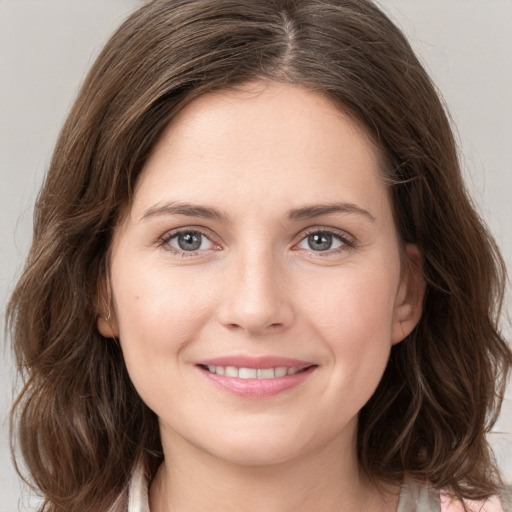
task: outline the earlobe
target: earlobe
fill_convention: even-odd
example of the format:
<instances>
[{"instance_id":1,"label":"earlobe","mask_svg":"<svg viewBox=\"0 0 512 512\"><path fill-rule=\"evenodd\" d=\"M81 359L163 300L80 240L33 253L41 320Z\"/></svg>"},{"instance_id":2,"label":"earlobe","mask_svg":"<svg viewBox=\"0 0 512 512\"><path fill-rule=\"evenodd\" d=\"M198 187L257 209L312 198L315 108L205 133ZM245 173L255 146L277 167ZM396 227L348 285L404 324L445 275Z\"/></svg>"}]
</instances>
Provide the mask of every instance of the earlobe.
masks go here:
<instances>
[{"instance_id":1,"label":"earlobe","mask_svg":"<svg viewBox=\"0 0 512 512\"><path fill-rule=\"evenodd\" d=\"M97 323L97 329L101 335L107 338L117 338L119 335L119 331L115 311L113 311L111 295L110 290L110 286L104 283L99 288L96 301L98 314Z\"/></svg>"},{"instance_id":2,"label":"earlobe","mask_svg":"<svg viewBox=\"0 0 512 512\"><path fill-rule=\"evenodd\" d=\"M118 331L117 322L112 315L108 316L102 316L101 313L97 320L97 329L101 335L107 338L117 338L119 334Z\"/></svg>"},{"instance_id":3,"label":"earlobe","mask_svg":"<svg viewBox=\"0 0 512 512\"><path fill-rule=\"evenodd\" d=\"M413 244L408 244L405 248L406 256L407 260L404 265L405 266L399 289L395 306L395 312L392 333L392 343L396 344L403 340L411 333L418 323L421 317L424 297L426 286L422 271L422 256L418 247Z\"/></svg>"}]
</instances>

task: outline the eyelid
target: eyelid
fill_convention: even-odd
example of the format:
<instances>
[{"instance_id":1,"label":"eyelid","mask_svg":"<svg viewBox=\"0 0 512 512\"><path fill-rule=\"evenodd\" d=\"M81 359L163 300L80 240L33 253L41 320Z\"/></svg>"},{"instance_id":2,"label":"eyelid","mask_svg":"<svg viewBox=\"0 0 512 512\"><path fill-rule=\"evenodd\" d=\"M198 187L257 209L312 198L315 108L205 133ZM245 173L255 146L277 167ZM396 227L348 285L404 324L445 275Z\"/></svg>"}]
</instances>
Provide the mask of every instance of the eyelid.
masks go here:
<instances>
[{"instance_id":1,"label":"eyelid","mask_svg":"<svg viewBox=\"0 0 512 512\"><path fill-rule=\"evenodd\" d=\"M343 239L353 243L357 242L355 236L345 230L338 228L319 225L309 227L301 231L297 236L297 240L301 240L307 236L314 233L326 233L338 236Z\"/></svg>"},{"instance_id":2,"label":"eyelid","mask_svg":"<svg viewBox=\"0 0 512 512\"><path fill-rule=\"evenodd\" d=\"M308 251L316 255L325 256L352 249L356 246L357 240L353 235L341 229L337 228L322 226L314 226L302 231L297 235L296 240L293 245L294 250L298 250L297 245L304 240L311 234L328 234L336 237L343 242L343 246L341 247L324 251L316 251L310 250Z\"/></svg>"},{"instance_id":3,"label":"eyelid","mask_svg":"<svg viewBox=\"0 0 512 512\"><path fill-rule=\"evenodd\" d=\"M213 250L221 250L223 245L214 239L218 237L212 235L211 231L203 227L191 225L193 226L184 226L172 229L167 231L157 239L156 245L171 253L186 256L196 256L201 253L207 253ZM338 228L322 226L311 226L297 234L291 250L301 250L296 246L310 235L321 233L329 234L344 242L341 247L324 251L307 251L319 255L329 255L352 249L357 245L357 239L346 231ZM182 233L189 233L194 232L199 233L207 238L215 247L212 249L203 249L195 251L185 251L172 247L168 244L171 239Z\"/></svg>"},{"instance_id":4,"label":"eyelid","mask_svg":"<svg viewBox=\"0 0 512 512\"><path fill-rule=\"evenodd\" d=\"M173 254L181 255L182 257L195 256L201 253L206 253L213 250L220 250L221 247L219 243L215 241L210 231L200 226L184 226L179 228L175 228L167 231L157 239L157 246ZM178 235L183 233L199 233L210 241L214 245L214 249L204 249L193 251L186 251L170 246L169 242Z\"/></svg>"}]
</instances>

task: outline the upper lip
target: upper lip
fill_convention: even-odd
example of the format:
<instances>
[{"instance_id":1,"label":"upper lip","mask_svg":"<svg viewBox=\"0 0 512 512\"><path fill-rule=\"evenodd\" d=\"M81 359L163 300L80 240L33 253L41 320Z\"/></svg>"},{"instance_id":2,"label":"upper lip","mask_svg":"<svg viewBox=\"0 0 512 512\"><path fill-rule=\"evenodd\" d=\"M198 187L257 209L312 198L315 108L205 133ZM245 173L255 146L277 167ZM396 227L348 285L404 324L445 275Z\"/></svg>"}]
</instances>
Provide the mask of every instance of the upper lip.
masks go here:
<instances>
[{"instance_id":1,"label":"upper lip","mask_svg":"<svg viewBox=\"0 0 512 512\"><path fill-rule=\"evenodd\" d=\"M220 366L231 366L241 368L252 368L261 369L281 367L290 368L304 368L315 365L311 362L290 358L275 356L266 356L254 357L239 355L234 355L232 356L226 356L202 360L197 362L198 365L211 366L209 365Z\"/></svg>"}]
</instances>

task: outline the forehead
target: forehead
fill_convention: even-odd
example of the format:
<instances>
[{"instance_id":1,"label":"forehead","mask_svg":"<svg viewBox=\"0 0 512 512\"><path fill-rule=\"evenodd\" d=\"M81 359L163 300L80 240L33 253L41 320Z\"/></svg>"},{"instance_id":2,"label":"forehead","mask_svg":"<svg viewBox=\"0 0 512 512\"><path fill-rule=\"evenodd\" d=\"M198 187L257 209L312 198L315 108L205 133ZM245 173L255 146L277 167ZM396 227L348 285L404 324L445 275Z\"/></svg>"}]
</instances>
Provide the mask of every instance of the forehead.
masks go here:
<instances>
[{"instance_id":1,"label":"forehead","mask_svg":"<svg viewBox=\"0 0 512 512\"><path fill-rule=\"evenodd\" d=\"M172 121L159 139L142 172L135 194L134 209L139 211L148 203L166 200L169 194L181 200L191 201L220 199L226 196L239 199L270 202L332 202L340 200L370 203L383 191L384 186L379 177L379 159L377 149L364 129L323 94L294 85L263 82L243 86L239 88L208 93L191 102Z\"/></svg>"},{"instance_id":2,"label":"forehead","mask_svg":"<svg viewBox=\"0 0 512 512\"><path fill-rule=\"evenodd\" d=\"M294 138L297 145L303 142L300 136L308 136L312 144L322 137L325 150L332 141L338 147L348 135L351 139L359 138L376 156L378 149L371 137L358 121L350 116L325 93L311 90L299 85L283 84L270 81L249 83L204 94L184 107L171 122L157 142L152 155L175 141L182 143L188 140L201 138L201 146L205 148L211 143L219 145L223 142L229 145L238 142L248 149L263 145L269 149L278 146L289 147L293 145Z\"/></svg>"}]
</instances>

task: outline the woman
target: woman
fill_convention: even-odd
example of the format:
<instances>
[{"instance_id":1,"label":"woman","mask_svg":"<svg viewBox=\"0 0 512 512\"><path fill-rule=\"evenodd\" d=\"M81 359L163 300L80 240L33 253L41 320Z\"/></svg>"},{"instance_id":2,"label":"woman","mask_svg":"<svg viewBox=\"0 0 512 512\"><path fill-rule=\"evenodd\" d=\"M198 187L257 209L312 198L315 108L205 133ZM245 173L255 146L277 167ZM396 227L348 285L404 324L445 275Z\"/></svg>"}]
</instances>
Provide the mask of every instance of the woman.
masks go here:
<instances>
[{"instance_id":1,"label":"woman","mask_svg":"<svg viewBox=\"0 0 512 512\"><path fill-rule=\"evenodd\" d=\"M440 510L484 499L489 507L502 485L484 436L498 412L512 355L497 327L505 271L499 252L471 206L461 179L455 145L444 110L428 77L398 29L369 1L269 1L155 0L135 12L113 36L94 65L61 133L37 207L33 247L9 308L10 325L19 365L27 380L13 410L23 456L48 510L231 510Z\"/></svg>"}]
</instances>

